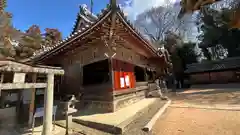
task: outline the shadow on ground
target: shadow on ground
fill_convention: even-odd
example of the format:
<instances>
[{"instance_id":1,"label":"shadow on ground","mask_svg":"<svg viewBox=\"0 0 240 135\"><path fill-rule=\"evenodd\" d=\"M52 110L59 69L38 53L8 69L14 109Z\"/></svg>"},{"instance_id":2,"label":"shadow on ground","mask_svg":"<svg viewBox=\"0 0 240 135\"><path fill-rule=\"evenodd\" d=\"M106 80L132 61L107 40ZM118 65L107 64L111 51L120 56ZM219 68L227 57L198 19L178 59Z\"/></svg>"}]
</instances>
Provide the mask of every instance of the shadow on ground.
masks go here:
<instances>
[{"instance_id":1,"label":"shadow on ground","mask_svg":"<svg viewBox=\"0 0 240 135\"><path fill-rule=\"evenodd\" d=\"M173 101L173 103L179 103L186 102L200 104L226 104L233 105L240 104L240 89L234 88L223 88L225 89L217 88L213 88L209 89L205 88L200 89L194 88L196 89L191 89L183 90L180 92L178 92L175 94L172 93L168 95Z\"/></svg>"}]
</instances>

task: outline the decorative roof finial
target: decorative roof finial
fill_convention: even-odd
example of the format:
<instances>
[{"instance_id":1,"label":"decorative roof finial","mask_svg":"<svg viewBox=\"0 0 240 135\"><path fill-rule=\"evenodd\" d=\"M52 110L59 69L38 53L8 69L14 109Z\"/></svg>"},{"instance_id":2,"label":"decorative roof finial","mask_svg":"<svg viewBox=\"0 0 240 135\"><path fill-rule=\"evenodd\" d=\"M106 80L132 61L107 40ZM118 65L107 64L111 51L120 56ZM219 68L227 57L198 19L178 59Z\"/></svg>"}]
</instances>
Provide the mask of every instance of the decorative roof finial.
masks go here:
<instances>
[{"instance_id":1,"label":"decorative roof finial","mask_svg":"<svg viewBox=\"0 0 240 135\"><path fill-rule=\"evenodd\" d=\"M86 4L83 4L79 6L80 8L80 13L86 14L85 13L87 12L87 8L88 8Z\"/></svg>"},{"instance_id":2,"label":"decorative roof finial","mask_svg":"<svg viewBox=\"0 0 240 135\"><path fill-rule=\"evenodd\" d=\"M112 9L116 9L117 7L117 2L116 1L118 0L110 0L110 7L111 5Z\"/></svg>"}]
</instances>

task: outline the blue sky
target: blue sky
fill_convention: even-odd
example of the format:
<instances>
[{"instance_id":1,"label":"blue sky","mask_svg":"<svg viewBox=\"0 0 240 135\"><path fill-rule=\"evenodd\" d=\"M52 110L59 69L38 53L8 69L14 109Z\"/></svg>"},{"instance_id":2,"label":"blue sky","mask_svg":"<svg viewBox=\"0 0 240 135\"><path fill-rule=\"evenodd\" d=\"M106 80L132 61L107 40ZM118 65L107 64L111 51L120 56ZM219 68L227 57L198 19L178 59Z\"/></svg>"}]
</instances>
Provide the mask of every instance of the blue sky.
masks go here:
<instances>
[{"instance_id":1,"label":"blue sky","mask_svg":"<svg viewBox=\"0 0 240 135\"><path fill-rule=\"evenodd\" d=\"M77 14L79 11L79 5L84 4L90 5L90 0L7 0L8 4L7 10L13 14L13 23L14 27L23 31L27 30L30 26L34 24L39 25L42 31L46 28L57 28L63 33L63 37L67 37L72 30ZM164 3L165 0L118 0L118 3L124 5L124 11L127 12L129 20L134 20L137 15L145 10L155 6L158 6ZM94 2L93 13L99 13L100 10L106 7L110 0L93 0ZM169 0L174 2L177 0Z\"/></svg>"},{"instance_id":2,"label":"blue sky","mask_svg":"<svg viewBox=\"0 0 240 135\"><path fill-rule=\"evenodd\" d=\"M79 10L79 5L81 4L85 4L89 5L90 4L90 0L8 0L7 2L8 6L6 10L12 13L13 15L13 23L14 27L23 31L27 30L30 25L36 24L40 26L42 30L42 31L46 28L57 28L62 32L64 37L66 37L71 31L76 18L77 14ZM110 1L108 0L94 0L94 6L93 10L96 14L97 13L106 6L106 4Z\"/></svg>"}]
</instances>

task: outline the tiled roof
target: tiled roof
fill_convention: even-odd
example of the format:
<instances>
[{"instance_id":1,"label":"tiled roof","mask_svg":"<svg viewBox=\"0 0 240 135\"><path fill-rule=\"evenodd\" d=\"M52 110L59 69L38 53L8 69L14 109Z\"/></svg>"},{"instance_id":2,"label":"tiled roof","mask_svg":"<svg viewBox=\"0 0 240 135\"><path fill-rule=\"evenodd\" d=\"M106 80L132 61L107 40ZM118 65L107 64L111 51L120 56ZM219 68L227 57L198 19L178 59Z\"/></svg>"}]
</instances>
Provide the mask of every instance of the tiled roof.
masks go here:
<instances>
[{"instance_id":1,"label":"tiled roof","mask_svg":"<svg viewBox=\"0 0 240 135\"><path fill-rule=\"evenodd\" d=\"M76 32L81 24L78 24L82 22L85 23L81 25L85 25L87 24L89 25L95 22L98 18L95 14L92 13L88 10L86 5L85 4L81 4L83 5L80 5L80 10L76 18L73 29L72 33Z\"/></svg>"},{"instance_id":2,"label":"tiled roof","mask_svg":"<svg viewBox=\"0 0 240 135\"><path fill-rule=\"evenodd\" d=\"M83 27L77 31L72 33L67 37L61 41L60 41L56 44L51 47L42 48L41 50L37 50L39 51L35 53L35 55L30 58L31 60L46 54L52 50L56 49L62 46L66 43L73 39L74 38L80 35L86 31L90 28L96 23L102 19L108 12L110 9L111 8L106 8L96 16L98 16L98 17L95 21L95 22L88 24L87 24Z\"/></svg>"},{"instance_id":3,"label":"tiled roof","mask_svg":"<svg viewBox=\"0 0 240 135\"><path fill-rule=\"evenodd\" d=\"M228 58L221 60L208 62L200 63L195 63L187 65L187 70L185 70L185 73L190 73L205 72L209 71L224 70L229 69L240 68L240 57L235 57L233 58Z\"/></svg>"},{"instance_id":4,"label":"tiled roof","mask_svg":"<svg viewBox=\"0 0 240 135\"><path fill-rule=\"evenodd\" d=\"M110 15L111 9L112 11L111 6L108 5L107 8L105 8L98 14L96 19L92 22L88 24L85 24L85 26L78 30L70 34L68 37L54 45L54 46L46 48L43 49L38 51L38 53L34 53L36 54L34 56L30 58L31 60L42 57L42 56L50 54L50 53L59 49L63 47L65 44L70 42L79 37L80 37L85 34L85 32L89 31L91 29L101 21L109 15ZM156 53L157 53L157 51L155 47L146 39L142 35L138 29L134 27L133 23L130 22L124 14L122 10L121 10L119 6L117 6L117 14L119 14L123 19L123 20L126 24L137 36L143 42L153 51ZM78 21L79 17L75 20ZM77 22L76 21L75 26Z\"/></svg>"}]
</instances>

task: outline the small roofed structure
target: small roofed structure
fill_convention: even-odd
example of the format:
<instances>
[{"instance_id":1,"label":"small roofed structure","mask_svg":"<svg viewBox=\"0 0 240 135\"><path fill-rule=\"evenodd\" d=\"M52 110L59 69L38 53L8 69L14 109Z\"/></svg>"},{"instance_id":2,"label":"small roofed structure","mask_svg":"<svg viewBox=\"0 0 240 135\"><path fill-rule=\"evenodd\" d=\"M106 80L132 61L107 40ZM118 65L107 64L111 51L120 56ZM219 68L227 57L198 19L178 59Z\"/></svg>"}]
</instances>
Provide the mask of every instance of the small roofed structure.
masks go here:
<instances>
[{"instance_id":1,"label":"small roofed structure","mask_svg":"<svg viewBox=\"0 0 240 135\"><path fill-rule=\"evenodd\" d=\"M35 93L37 88L43 88L45 89L44 120L44 126L42 134L45 135L51 135L52 117L54 89L54 75L62 75L64 74L64 70L60 68L56 67L52 67L39 65L30 65L22 63L17 62L12 60L0 60L0 68L1 78L0 89L2 94L3 90L5 92L14 91L12 90L18 91L23 90L30 89L32 94L30 98L31 100L29 108L29 124L31 124L34 112L35 97ZM45 82L38 82L37 79L37 75L39 74L43 74L47 75L47 81ZM29 81L29 78L29 73L31 73L31 77ZM4 95L1 95L1 99L4 98ZM23 117L22 113L20 117Z\"/></svg>"}]
</instances>

